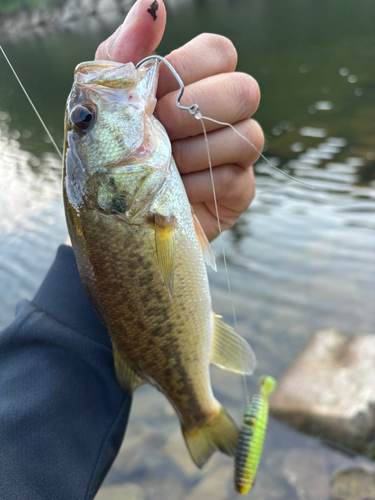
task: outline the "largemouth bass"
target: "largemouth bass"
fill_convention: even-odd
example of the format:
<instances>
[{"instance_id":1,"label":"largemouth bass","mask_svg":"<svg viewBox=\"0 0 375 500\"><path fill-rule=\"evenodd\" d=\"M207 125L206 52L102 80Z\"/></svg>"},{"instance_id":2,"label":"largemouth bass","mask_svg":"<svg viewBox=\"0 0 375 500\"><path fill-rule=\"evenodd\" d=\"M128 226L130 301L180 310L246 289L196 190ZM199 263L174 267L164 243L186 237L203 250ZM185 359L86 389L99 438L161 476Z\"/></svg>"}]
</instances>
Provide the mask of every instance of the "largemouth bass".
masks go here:
<instances>
[{"instance_id":1,"label":"largemouth bass","mask_svg":"<svg viewBox=\"0 0 375 500\"><path fill-rule=\"evenodd\" d=\"M205 261L213 265L213 256L203 231L191 208L182 182L171 153L171 146L166 131L154 116L159 63L153 61L136 68L132 63L122 64L104 61L82 63L76 67L73 87L67 101L65 121L64 168L64 201L68 226L82 281L92 305L109 332L113 345L116 376L123 388L130 393L143 383L149 383L166 395L178 414L187 446L195 463L201 467L216 449L233 456L239 436L237 426L213 395L209 371L210 362L239 373L252 373L256 359L249 345L218 317L212 311Z\"/></svg>"}]
</instances>

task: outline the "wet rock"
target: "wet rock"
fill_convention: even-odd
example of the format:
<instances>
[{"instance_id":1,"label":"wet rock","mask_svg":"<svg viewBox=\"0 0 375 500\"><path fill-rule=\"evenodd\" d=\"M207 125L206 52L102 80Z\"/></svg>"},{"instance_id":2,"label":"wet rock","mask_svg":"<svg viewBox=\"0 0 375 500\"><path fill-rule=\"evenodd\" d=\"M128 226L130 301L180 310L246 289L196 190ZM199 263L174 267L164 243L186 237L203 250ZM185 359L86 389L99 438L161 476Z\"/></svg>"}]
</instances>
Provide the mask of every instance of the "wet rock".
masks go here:
<instances>
[{"instance_id":1,"label":"wet rock","mask_svg":"<svg viewBox=\"0 0 375 500\"><path fill-rule=\"evenodd\" d=\"M329 493L329 476L327 463L320 453L302 448L290 451L286 456L283 462L283 475L290 485L295 491L299 500L327 500Z\"/></svg>"},{"instance_id":2,"label":"wet rock","mask_svg":"<svg viewBox=\"0 0 375 500\"><path fill-rule=\"evenodd\" d=\"M274 474L265 473L261 471L258 471L256 476L255 481L250 491L251 498L255 500L284 500L286 499L291 500L295 498L292 496L288 485L286 484L285 479L278 477ZM229 498L233 498L231 495Z\"/></svg>"},{"instance_id":3,"label":"wet rock","mask_svg":"<svg viewBox=\"0 0 375 500\"><path fill-rule=\"evenodd\" d=\"M63 6L60 19L60 24L64 24L69 22L70 21L75 21L81 17L81 6L79 1L75 0L67 0L67 1Z\"/></svg>"},{"instance_id":4,"label":"wet rock","mask_svg":"<svg viewBox=\"0 0 375 500\"><path fill-rule=\"evenodd\" d=\"M162 439L154 429L144 424L137 424L129 425L127 432L119 453L114 463L113 467L118 470L127 475L129 475L138 469L145 466L144 460L150 450L154 448L157 449L164 444Z\"/></svg>"},{"instance_id":5,"label":"wet rock","mask_svg":"<svg viewBox=\"0 0 375 500\"><path fill-rule=\"evenodd\" d=\"M97 5L96 10L98 14L104 14L108 13L117 12L119 7L116 1L117 0L99 0Z\"/></svg>"},{"instance_id":6,"label":"wet rock","mask_svg":"<svg viewBox=\"0 0 375 500\"><path fill-rule=\"evenodd\" d=\"M375 472L373 468L362 466L364 467L352 467L345 470L339 471L336 473L332 481L331 490L331 496L332 500L375 500Z\"/></svg>"},{"instance_id":7,"label":"wet rock","mask_svg":"<svg viewBox=\"0 0 375 500\"><path fill-rule=\"evenodd\" d=\"M133 3L133 0L120 0L120 5L121 5L123 10L126 12L130 9Z\"/></svg>"},{"instance_id":8,"label":"wet rock","mask_svg":"<svg viewBox=\"0 0 375 500\"><path fill-rule=\"evenodd\" d=\"M233 491L233 464L226 466L222 466L216 469L206 477L201 480L184 499L186 500L226 500L230 492Z\"/></svg>"},{"instance_id":9,"label":"wet rock","mask_svg":"<svg viewBox=\"0 0 375 500\"><path fill-rule=\"evenodd\" d=\"M334 329L317 331L308 344L279 382L277 390L270 398L271 414L289 423L299 430L322 437L369 456L373 456L375 429L375 336L369 335L350 337Z\"/></svg>"},{"instance_id":10,"label":"wet rock","mask_svg":"<svg viewBox=\"0 0 375 500\"><path fill-rule=\"evenodd\" d=\"M89 15L95 13L96 9L97 0L81 0L81 16L84 17Z\"/></svg>"},{"instance_id":11,"label":"wet rock","mask_svg":"<svg viewBox=\"0 0 375 500\"><path fill-rule=\"evenodd\" d=\"M177 463L181 470L181 472L188 476L196 476L198 477L202 474L192 460L185 444L182 434L181 429L177 428L173 433L168 440L165 447L165 451L167 455L171 461Z\"/></svg>"},{"instance_id":12,"label":"wet rock","mask_svg":"<svg viewBox=\"0 0 375 500\"><path fill-rule=\"evenodd\" d=\"M144 491L139 485L131 483L127 483L122 485L112 485L103 487L100 489L95 497L95 500L145 500L146 496Z\"/></svg>"}]
</instances>

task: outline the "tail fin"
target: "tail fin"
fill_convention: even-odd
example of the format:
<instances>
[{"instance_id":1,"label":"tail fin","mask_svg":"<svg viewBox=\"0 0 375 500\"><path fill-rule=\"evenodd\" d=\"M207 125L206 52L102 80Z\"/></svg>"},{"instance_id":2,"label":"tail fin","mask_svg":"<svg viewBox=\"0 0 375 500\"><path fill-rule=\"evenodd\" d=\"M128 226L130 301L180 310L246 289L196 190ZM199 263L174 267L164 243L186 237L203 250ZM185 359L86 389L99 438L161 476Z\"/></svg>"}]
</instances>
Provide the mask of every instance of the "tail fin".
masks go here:
<instances>
[{"instance_id":1,"label":"tail fin","mask_svg":"<svg viewBox=\"0 0 375 500\"><path fill-rule=\"evenodd\" d=\"M182 430L188 449L193 460L199 468L202 468L212 454L218 449L222 452L231 456L235 455L238 437L238 429L235 423L222 407L217 416L199 428L189 430L182 428Z\"/></svg>"}]
</instances>

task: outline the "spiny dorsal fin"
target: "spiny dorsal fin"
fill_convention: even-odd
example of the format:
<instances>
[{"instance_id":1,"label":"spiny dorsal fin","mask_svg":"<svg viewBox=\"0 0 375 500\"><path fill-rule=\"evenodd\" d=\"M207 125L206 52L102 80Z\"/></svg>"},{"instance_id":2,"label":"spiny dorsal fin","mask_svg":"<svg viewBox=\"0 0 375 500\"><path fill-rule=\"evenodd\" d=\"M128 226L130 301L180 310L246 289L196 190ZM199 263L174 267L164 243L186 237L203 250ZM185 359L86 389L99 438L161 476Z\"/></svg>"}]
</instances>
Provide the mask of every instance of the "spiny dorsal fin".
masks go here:
<instances>
[{"instance_id":1,"label":"spiny dorsal fin","mask_svg":"<svg viewBox=\"0 0 375 500\"><path fill-rule=\"evenodd\" d=\"M175 260L175 233L174 228L175 224L175 220L174 216L167 217L159 214L155 214L155 243L159 266L162 276L170 294L173 299L174 272Z\"/></svg>"},{"instance_id":2,"label":"spiny dorsal fin","mask_svg":"<svg viewBox=\"0 0 375 500\"><path fill-rule=\"evenodd\" d=\"M214 271L218 271L217 270L215 258L206 235L197 217L192 208L192 214L194 223L194 227L202 253L205 263L211 267Z\"/></svg>"},{"instance_id":3,"label":"spiny dorsal fin","mask_svg":"<svg viewBox=\"0 0 375 500\"><path fill-rule=\"evenodd\" d=\"M134 372L123 359L115 346L113 346L113 350L115 370L117 378L121 386L128 394L132 395L132 394L136 388L146 383L137 375Z\"/></svg>"},{"instance_id":4,"label":"spiny dorsal fin","mask_svg":"<svg viewBox=\"0 0 375 500\"><path fill-rule=\"evenodd\" d=\"M252 374L256 365L256 358L249 344L229 326L224 323L219 315L214 315L214 336L211 355L210 362L220 367L237 373L246 374Z\"/></svg>"}]
</instances>

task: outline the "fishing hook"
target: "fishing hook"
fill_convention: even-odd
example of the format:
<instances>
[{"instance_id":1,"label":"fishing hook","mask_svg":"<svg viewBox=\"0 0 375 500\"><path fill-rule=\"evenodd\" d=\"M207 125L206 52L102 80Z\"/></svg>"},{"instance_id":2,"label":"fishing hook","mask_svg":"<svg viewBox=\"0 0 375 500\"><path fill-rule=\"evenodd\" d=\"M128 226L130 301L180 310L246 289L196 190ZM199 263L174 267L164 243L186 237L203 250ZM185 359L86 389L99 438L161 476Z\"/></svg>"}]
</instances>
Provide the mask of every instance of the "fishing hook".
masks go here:
<instances>
[{"instance_id":1,"label":"fishing hook","mask_svg":"<svg viewBox=\"0 0 375 500\"><path fill-rule=\"evenodd\" d=\"M296 182L312 189L316 189L313 186L290 175L272 164L254 144L237 130L232 124L201 115L198 104L193 104L189 106L184 106L180 103L185 87L185 86L181 78L174 68L164 57L155 54L148 56L140 61L135 67L137 69L147 61L155 59L164 63L168 68L180 86L180 90L176 100L176 105L179 109L187 111L197 119L202 121L203 125L203 120L207 120L217 124L229 127L241 138L253 148L267 164L285 176Z\"/></svg>"}]
</instances>

